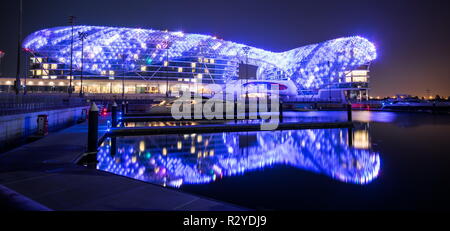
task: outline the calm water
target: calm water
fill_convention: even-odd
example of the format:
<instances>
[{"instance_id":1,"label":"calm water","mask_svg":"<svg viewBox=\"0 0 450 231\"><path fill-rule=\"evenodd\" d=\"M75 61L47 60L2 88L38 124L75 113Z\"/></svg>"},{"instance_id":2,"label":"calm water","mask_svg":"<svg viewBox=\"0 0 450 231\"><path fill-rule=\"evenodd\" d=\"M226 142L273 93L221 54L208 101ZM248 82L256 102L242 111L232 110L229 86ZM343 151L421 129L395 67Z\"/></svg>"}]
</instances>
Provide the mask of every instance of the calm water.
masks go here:
<instances>
[{"instance_id":1,"label":"calm water","mask_svg":"<svg viewBox=\"0 0 450 231\"><path fill-rule=\"evenodd\" d=\"M198 134L189 134L157 136L118 137L106 140L100 149L98 169L103 170L176 189L217 199L256 209L288 209L305 210L344 209L450 209L450 157L449 146L450 116L440 115L379 112L354 112L353 118L360 122L352 129L324 129ZM345 119L345 112L300 112L287 115L289 121L332 121Z\"/></svg>"}]
</instances>

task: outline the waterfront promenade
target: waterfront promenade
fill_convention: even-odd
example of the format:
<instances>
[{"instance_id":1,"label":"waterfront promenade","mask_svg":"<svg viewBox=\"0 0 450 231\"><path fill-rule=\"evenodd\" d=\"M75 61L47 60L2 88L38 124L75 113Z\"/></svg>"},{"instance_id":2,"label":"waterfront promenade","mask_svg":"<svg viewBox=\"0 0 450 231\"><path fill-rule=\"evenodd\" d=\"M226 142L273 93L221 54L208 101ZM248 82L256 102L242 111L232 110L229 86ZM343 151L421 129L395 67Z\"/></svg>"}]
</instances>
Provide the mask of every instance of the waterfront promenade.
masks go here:
<instances>
[{"instance_id":1,"label":"waterfront promenade","mask_svg":"<svg viewBox=\"0 0 450 231\"><path fill-rule=\"evenodd\" d=\"M87 133L87 121L52 134L35 142L27 144L6 153L0 154L0 187L0 201L0 205L6 204L10 206L9 209L24 209L20 203L30 204L30 199L37 204L28 208L41 210L46 207L52 210L199 210L203 211L216 210L244 210L243 208L225 203L185 193L180 191L151 184L77 165L74 163L86 149ZM100 120L99 136L105 133L105 121ZM14 200L18 196L25 196L18 203Z\"/></svg>"}]
</instances>

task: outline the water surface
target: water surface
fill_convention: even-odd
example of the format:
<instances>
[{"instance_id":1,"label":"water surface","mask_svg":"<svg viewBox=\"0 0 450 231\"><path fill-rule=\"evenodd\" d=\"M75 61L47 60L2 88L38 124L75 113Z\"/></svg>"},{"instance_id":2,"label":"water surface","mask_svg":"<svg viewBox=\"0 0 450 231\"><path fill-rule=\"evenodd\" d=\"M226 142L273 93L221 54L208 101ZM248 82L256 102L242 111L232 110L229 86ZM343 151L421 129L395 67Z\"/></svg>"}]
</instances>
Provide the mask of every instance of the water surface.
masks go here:
<instances>
[{"instance_id":1,"label":"water surface","mask_svg":"<svg viewBox=\"0 0 450 231\"><path fill-rule=\"evenodd\" d=\"M168 187L217 199L256 209L295 209L299 210L356 209L448 209L450 191L448 186L450 174L450 155L448 151L448 137L450 126L450 117L445 115L417 114L382 112L353 112L353 118L358 122L354 129L321 129L274 131L224 133L118 137L106 140L100 149L98 169L103 170ZM345 120L346 113L340 112L294 112L287 116L292 120L303 121L334 121Z\"/></svg>"}]
</instances>

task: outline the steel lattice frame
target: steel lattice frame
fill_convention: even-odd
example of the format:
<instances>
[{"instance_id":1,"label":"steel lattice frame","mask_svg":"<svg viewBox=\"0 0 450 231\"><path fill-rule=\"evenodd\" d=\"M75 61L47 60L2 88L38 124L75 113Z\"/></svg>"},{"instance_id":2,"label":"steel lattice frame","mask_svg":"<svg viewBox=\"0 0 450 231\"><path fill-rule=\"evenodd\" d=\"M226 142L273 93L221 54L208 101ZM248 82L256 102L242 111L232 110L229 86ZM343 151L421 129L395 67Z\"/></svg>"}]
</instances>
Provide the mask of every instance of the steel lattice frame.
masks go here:
<instances>
[{"instance_id":1,"label":"steel lattice frame","mask_svg":"<svg viewBox=\"0 0 450 231\"><path fill-rule=\"evenodd\" d=\"M246 45L219 39L210 35L193 34L145 29L140 29L94 26L75 26L74 33L82 32L88 35L85 41L84 71L97 74L104 70L118 70L123 68L129 71L139 72L140 66L148 63L148 57L151 57L151 64L161 64L167 57L170 61L185 57L201 57L205 56L227 60L230 67L224 68L220 74L224 82L228 80L237 78L237 62L248 60L248 64L258 66L257 79L292 79L300 89L320 89L327 85L337 82L349 71L369 63L376 58L376 50L374 45L366 39L359 36L340 38L297 48L284 52L273 52L249 46L248 54L244 54ZM33 52L64 64L70 63L70 53L71 27L56 27L38 31L28 36L23 43L23 47ZM75 68L80 69L81 63L80 41L74 41L74 56L73 60Z\"/></svg>"}]
</instances>

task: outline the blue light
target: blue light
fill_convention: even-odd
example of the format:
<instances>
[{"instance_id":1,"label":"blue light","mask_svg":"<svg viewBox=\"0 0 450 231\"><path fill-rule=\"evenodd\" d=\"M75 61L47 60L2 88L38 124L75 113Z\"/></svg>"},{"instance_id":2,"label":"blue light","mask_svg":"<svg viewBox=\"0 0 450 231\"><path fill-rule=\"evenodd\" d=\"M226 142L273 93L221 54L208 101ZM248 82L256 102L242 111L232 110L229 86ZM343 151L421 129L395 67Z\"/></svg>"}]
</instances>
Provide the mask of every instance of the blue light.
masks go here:
<instances>
[{"instance_id":1,"label":"blue light","mask_svg":"<svg viewBox=\"0 0 450 231\"><path fill-rule=\"evenodd\" d=\"M204 134L202 143L195 142L197 137L185 138L182 150L176 148L177 136L148 136L140 138L132 137L120 137L117 141L117 154L111 157L109 147L100 147L98 168L104 170L149 182L160 184L166 183L170 186L178 187L182 184L202 184L212 182L223 177L241 175L247 172L265 168L275 165L286 165L322 174L343 182L358 184L366 184L377 178L380 170L381 161L378 153L365 149L349 147L346 138L347 129L320 129L316 130L298 130L275 132ZM257 140L251 145L244 148L237 142L233 142L241 136L248 136L249 134ZM146 154L137 156L134 150L138 149L141 142L146 142ZM195 145L196 153L191 153L189 144ZM167 155L160 154L163 148L167 148ZM135 162L132 166L130 163L133 158ZM167 142L171 139L174 143ZM201 155L197 155L199 150Z\"/></svg>"}]
</instances>

